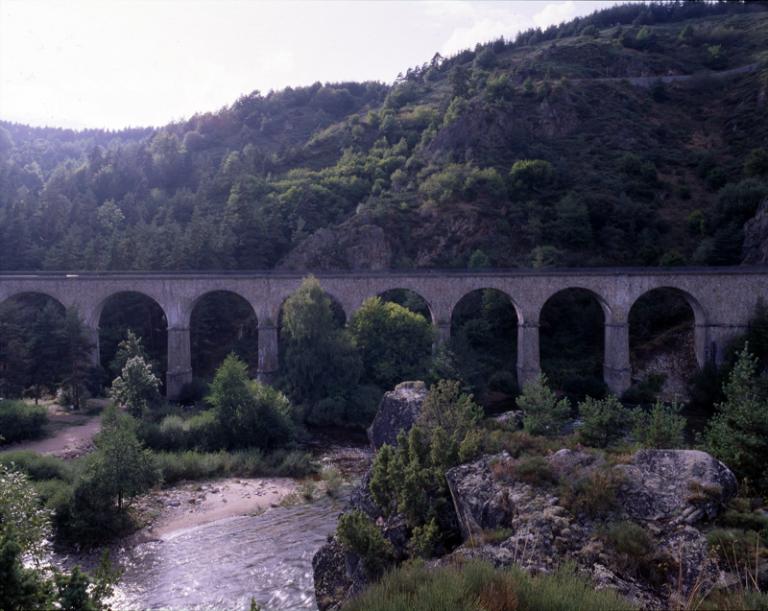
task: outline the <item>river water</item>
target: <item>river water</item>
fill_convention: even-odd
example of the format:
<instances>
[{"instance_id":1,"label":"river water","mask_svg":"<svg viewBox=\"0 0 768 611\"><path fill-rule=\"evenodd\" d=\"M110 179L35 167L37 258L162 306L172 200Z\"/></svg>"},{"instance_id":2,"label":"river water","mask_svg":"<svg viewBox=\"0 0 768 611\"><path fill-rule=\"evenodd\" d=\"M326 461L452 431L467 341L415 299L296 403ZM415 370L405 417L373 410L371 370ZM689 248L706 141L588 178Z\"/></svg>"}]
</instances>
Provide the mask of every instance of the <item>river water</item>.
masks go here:
<instances>
[{"instance_id":1,"label":"river water","mask_svg":"<svg viewBox=\"0 0 768 611\"><path fill-rule=\"evenodd\" d=\"M312 557L335 530L339 514L343 511L347 497L346 492L335 498L324 496L309 503L273 508L259 515L231 518L173 533L162 540L142 543L112 551L112 560L124 571L111 602L113 609L248 610L252 599L265 611L315 609ZM338 469L349 484L358 481L372 458L368 445L341 445L326 443L316 454L322 467Z\"/></svg>"},{"instance_id":2,"label":"river water","mask_svg":"<svg viewBox=\"0 0 768 611\"><path fill-rule=\"evenodd\" d=\"M120 552L116 559L124 571L111 603L117 609L248 609L252 597L264 610L315 609L311 559L335 528L338 516L343 508L343 501L326 497L311 503L271 509L262 515L231 518L177 533L165 540L143 543Z\"/></svg>"}]
</instances>

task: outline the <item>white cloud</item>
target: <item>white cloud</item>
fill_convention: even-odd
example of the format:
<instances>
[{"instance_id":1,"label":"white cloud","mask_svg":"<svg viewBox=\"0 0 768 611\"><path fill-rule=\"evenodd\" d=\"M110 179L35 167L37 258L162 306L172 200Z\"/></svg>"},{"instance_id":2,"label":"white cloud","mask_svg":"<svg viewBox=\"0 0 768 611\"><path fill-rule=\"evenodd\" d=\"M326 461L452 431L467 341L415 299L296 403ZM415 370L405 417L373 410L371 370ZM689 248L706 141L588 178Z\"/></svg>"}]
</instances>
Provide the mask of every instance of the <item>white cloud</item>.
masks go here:
<instances>
[{"instance_id":1,"label":"white cloud","mask_svg":"<svg viewBox=\"0 0 768 611\"><path fill-rule=\"evenodd\" d=\"M533 21L539 28L545 28L551 25L556 25L575 17L577 13L575 1L571 0L561 2L546 4L542 10L533 15Z\"/></svg>"}]
</instances>

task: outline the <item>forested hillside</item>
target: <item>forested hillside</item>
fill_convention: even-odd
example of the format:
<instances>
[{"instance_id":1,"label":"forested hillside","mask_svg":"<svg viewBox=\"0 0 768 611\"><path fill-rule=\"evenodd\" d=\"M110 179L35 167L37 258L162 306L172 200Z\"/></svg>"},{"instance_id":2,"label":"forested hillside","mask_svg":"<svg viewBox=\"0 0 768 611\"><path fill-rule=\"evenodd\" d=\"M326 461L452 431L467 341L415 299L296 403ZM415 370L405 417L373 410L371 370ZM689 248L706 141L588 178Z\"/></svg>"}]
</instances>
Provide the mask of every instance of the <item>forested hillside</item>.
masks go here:
<instances>
[{"instance_id":1,"label":"forested hillside","mask_svg":"<svg viewBox=\"0 0 768 611\"><path fill-rule=\"evenodd\" d=\"M494 266L730 264L742 262L743 227L768 193L768 5L693 3L620 6L555 27L524 32L513 41L500 40L410 69L391 86L378 83L335 83L244 95L228 108L156 129L77 132L0 123L0 268L7 270L56 269L316 269Z\"/></svg>"}]
</instances>

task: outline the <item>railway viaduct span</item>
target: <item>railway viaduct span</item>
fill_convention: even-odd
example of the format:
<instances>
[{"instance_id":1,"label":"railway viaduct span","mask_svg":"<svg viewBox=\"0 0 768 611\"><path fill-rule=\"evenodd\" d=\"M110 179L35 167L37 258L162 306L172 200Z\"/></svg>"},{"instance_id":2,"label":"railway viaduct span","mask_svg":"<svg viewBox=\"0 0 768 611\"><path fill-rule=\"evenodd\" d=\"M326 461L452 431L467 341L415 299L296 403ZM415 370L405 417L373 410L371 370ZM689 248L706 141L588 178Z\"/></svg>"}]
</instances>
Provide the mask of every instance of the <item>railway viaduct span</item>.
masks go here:
<instances>
[{"instance_id":1,"label":"railway viaduct span","mask_svg":"<svg viewBox=\"0 0 768 611\"><path fill-rule=\"evenodd\" d=\"M621 393L631 384L628 317L633 304L647 292L660 288L674 289L685 298L693 311L695 323L695 352L700 367L709 361L720 362L727 341L744 330L759 298L768 300L768 268L731 267L727 268L625 268L522 270L453 270L315 273L323 289L341 304L348 319L366 298L394 289L410 289L427 301L439 343L450 337L452 311L461 298L476 289L496 289L508 295L516 310L518 319L517 374L521 384L540 373L539 340L539 318L546 301L563 290L578 288L591 292L603 308L605 329L604 380L612 392ZM99 321L105 302L115 293L138 292L156 301L166 316L168 339L168 367L166 383L168 398L176 398L183 384L191 380L190 318L197 301L212 291L229 291L242 297L251 304L258 321L258 373L267 380L279 371L277 319L284 300L298 287L306 274L270 272L133 272L111 273L0 273L0 302L23 293L42 293L78 310L94 345L94 362L98 362Z\"/></svg>"}]
</instances>

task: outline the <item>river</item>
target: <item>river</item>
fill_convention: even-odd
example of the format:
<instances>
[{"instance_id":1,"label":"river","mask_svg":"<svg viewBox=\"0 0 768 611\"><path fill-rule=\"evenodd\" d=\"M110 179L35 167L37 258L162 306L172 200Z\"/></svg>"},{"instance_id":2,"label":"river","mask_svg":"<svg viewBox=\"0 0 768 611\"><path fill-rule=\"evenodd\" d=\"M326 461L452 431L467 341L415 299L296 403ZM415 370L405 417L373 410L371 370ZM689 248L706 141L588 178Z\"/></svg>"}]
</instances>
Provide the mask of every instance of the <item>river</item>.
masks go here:
<instances>
[{"instance_id":1,"label":"river","mask_svg":"<svg viewBox=\"0 0 768 611\"><path fill-rule=\"evenodd\" d=\"M343 507L343 501L326 497L311 503L272 509L261 515L230 518L178 533L162 541L149 542L121 551L117 560L124 571L112 601L115 609L248 609L252 598L265 610L316 609L314 594L311 560L314 554L335 530L337 518Z\"/></svg>"}]
</instances>

